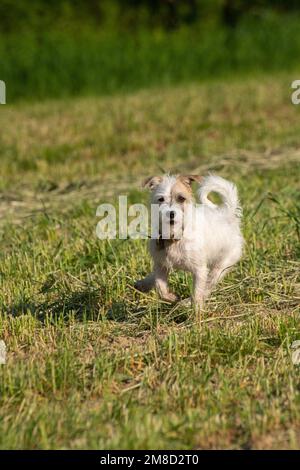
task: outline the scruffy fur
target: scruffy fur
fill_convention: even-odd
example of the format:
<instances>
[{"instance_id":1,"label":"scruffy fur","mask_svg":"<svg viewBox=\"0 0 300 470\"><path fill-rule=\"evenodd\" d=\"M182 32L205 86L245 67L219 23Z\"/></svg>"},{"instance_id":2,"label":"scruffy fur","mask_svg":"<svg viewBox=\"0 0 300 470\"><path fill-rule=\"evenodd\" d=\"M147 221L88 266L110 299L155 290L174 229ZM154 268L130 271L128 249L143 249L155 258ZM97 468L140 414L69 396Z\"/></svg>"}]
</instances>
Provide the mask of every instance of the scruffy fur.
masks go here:
<instances>
[{"instance_id":1,"label":"scruffy fur","mask_svg":"<svg viewBox=\"0 0 300 470\"><path fill-rule=\"evenodd\" d=\"M238 198L236 186L232 183L216 175L210 175L204 178L195 175L181 176L173 176L167 175L148 178L143 185L151 190L151 204L159 204L159 211L162 221L170 223L170 211L174 211L169 239L150 239L150 252L154 262L153 272L135 284L136 289L146 292L155 287L162 299L172 302L177 301L177 296L169 290L168 283L169 272L174 269L184 270L192 273L194 285L192 300L196 306L202 307L205 300L217 283L242 256L243 239L240 228L241 209ZM176 230L182 226L185 212L192 204L195 209L197 217L187 237L184 231L181 239L176 239ZM211 202L207 197L210 192L219 193L224 203L219 206ZM195 203L191 186L192 181L202 182L197 192L200 204Z\"/></svg>"}]
</instances>

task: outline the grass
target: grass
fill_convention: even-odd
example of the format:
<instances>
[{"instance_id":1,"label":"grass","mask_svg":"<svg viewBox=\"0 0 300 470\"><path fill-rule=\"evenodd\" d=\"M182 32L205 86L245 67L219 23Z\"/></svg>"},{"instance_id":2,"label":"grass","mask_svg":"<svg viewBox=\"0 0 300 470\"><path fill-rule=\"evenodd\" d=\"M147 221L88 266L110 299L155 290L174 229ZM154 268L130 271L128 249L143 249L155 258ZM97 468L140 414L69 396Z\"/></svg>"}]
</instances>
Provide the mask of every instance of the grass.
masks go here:
<instances>
[{"instance_id":1,"label":"grass","mask_svg":"<svg viewBox=\"0 0 300 470\"><path fill-rule=\"evenodd\" d=\"M259 17L249 17L240 21L234 30L220 25L213 28L202 24L186 29L182 28L173 32L137 30L133 33L100 31L89 28L76 28L76 32L55 30L46 27L40 32L20 31L8 34L2 33L0 39L0 79L7 83L7 103L23 100L32 100L83 95L100 95L124 92L130 92L150 86L167 86L171 84L186 83L193 81L229 77L234 73L246 77L249 73L255 75L267 71L271 72L297 69L300 50L299 15L277 15L267 12Z\"/></svg>"},{"instance_id":2,"label":"grass","mask_svg":"<svg viewBox=\"0 0 300 470\"><path fill-rule=\"evenodd\" d=\"M7 364L0 366L0 448L71 448L191 449L196 448L279 448L300 449L300 425L299 368L291 362L291 343L300 338L299 313L299 109L290 102L290 84L294 77L281 76L263 79L214 83L140 92L124 97L80 99L1 107L0 124L1 191L0 195L1 241L0 336L8 346ZM202 174L211 169L237 182L244 210L243 228L246 244L243 260L220 285L208 303L199 326L192 311L160 302L155 293L144 295L133 290L133 282L150 269L150 261L144 241L121 241L101 242L95 237L96 207L100 202L116 201L118 194L128 194L131 201L146 201L147 195L138 188L144 177L161 169ZM172 288L187 297L191 284L190 276L175 272L171 279Z\"/></svg>"}]
</instances>

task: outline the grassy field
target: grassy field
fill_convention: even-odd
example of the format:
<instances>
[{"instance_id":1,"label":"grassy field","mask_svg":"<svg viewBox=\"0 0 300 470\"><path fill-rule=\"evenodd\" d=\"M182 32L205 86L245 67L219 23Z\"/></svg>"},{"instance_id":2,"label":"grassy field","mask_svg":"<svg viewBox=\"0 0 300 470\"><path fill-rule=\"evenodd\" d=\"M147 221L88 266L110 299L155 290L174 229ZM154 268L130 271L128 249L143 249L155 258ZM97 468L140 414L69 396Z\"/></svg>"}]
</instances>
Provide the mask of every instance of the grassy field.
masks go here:
<instances>
[{"instance_id":1,"label":"grassy field","mask_svg":"<svg viewBox=\"0 0 300 470\"><path fill-rule=\"evenodd\" d=\"M171 448L236 448L300 448L300 419L299 368L291 362L291 343L300 338L299 311L299 210L300 128L299 109L290 103L290 83L295 77L281 76L252 81L223 82L140 92L126 97L93 98L0 107L0 126L1 181L0 185L1 243L0 336L7 344L7 364L0 366L0 448L93 448ZM159 301L155 293L144 295L134 291L133 283L150 269L150 262L145 241L100 241L95 237L96 208L99 203L116 201L119 194L128 194L131 202L146 201L148 195L139 189L142 178L162 170L204 174L210 169L234 181L238 186L244 210L243 229L246 241L244 259L221 284L208 303L200 325L191 310ZM171 277L172 287L184 297L188 295L192 283L188 275L177 273Z\"/></svg>"}]
</instances>

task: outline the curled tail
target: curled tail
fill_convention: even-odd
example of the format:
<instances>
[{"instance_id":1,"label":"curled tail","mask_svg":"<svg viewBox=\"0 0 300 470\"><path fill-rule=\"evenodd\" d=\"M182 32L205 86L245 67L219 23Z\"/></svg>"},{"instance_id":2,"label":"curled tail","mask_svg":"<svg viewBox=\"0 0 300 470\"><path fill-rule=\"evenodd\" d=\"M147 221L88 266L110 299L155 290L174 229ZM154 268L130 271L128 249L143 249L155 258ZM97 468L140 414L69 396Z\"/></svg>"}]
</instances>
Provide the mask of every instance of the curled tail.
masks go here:
<instances>
[{"instance_id":1,"label":"curled tail","mask_svg":"<svg viewBox=\"0 0 300 470\"><path fill-rule=\"evenodd\" d=\"M210 192L214 192L219 194L222 198L223 202L222 208L227 208L230 212L238 217L240 217L242 214L236 186L232 183L218 176L214 175L210 175L205 177L198 192L199 199L202 204L208 205L214 208L218 208L218 206L211 201L207 197Z\"/></svg>"}]
</instances>

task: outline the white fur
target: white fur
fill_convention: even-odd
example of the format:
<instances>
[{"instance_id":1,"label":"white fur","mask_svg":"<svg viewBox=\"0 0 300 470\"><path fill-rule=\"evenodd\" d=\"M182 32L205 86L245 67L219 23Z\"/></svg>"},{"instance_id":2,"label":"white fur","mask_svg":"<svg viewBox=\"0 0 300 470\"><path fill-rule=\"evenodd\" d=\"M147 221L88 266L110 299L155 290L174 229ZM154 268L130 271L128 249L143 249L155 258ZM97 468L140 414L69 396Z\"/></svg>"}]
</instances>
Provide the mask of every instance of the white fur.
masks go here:
<instances>
[{"instance_id":1,"label":"white fur","mask_svg":"<svg viewBox=\"0 0 300 470\"><path fill-rule=\"evenodd\" d=\"M152 202L156 203L159 197L164 196L164 202L160 206L160 211L163 215L171 209L176 209L176 221L172 229L173 237L160 244L154 239L150 239L150 252L153 258L154 266L153 272L144 279L135 283L138 290L147 291L155 286L163 299L170 301L176 301L176 296L168 290L168 275L171 270L178 269L191 272L194 280L194 290L192 298L195 304L201 306L216 284L241 257L243 245L243 239L240 228L240 222L241 210L236 188L234 184L218 176L208 175L203 181L198 191L200 204L193 203L181 205L172 200L171 193L172 188L176 181L176 177L165 176L152 190ZM188 227L184 227L182 238L175 240L173 235L177 233L177 228L183 224L185 212L193 206L196 216ZM220 206L213 204L207 197L210 192L216 192L220 195L224 203Z\"/></svg>"}]
</instances>

